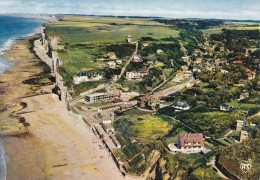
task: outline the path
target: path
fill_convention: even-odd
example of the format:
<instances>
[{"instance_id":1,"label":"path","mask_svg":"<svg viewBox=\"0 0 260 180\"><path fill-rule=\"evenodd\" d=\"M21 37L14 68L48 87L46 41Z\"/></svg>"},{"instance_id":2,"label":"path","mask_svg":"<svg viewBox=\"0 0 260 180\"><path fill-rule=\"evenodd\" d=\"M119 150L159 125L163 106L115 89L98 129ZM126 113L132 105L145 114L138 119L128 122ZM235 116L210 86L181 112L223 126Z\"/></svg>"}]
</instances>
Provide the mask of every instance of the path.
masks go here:
<instances>
[{"instance_id":1,"label":"path","mask_svg":"<svg viewBox=\"0 0 260 180\"><path fill-rule=\"evenodd\" d=\"M214 156L214 157L210 162L210 166L211 164L214 168L215 169L216 169L219 176L224 179L230 179L224 175L216 166L216 156Z\"/></svg>"},{"instance_id":2,"label":"path","mask_svg":"<svg viewBox=\"0 0 260 180\"><path fill-rule=\"evenodd\" d=\"M121 80L122 75L124 74L126 69L129 64L133 59L136 54L137 54L138 50L138 41L136 44L136 48L132 55L131 56L122 69L120 75L119 73L118 79L113 82L117 82L120 78Z\"/></svg>"},{"instance_id":3,"label":"path","mask_svg":"<svg viewBox=\"0 0 260 180\"><path fill-rule=\"evenodd\" d=\"M160 96L167 96L171 94L179 91L185 88L187 84L195 80L192 78L190 80L182 84L179 84L168 88L158 92L153 93Z\"/></svg>"}]
</instances>

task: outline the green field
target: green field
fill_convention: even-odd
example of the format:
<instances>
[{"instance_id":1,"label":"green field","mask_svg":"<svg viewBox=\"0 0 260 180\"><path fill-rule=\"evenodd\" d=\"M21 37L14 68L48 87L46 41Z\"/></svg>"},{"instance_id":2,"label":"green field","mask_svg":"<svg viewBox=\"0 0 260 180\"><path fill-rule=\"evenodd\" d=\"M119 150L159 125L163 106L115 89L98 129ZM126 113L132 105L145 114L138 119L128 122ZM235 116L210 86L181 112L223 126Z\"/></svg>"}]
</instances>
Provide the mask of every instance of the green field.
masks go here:
<instances>
[{"instance_id":1,"label":"green field","mask_svg":"<svg viewBox=\"0 0 260 180\"><path fill-rule=\"evenodd\" d=\"M48 36L57 36L61 38L61 43L63 44L67 43L72 44L104 44L119 43L126 42L126 36L131 35L134 42L142 37L146 37L149 36L154 38L159 39L172 36L173 37L178 37L179 31L172 29L167 25L152 21L148 19L121 18L92 17L78 17L68 16L61 21L53 22L46 25L46 32Z\"/></svg>"},{"instance_id":2,"label":"green field","mask_svg":"<svg viewBox=\"0 0 260 180\"><path fill-rule=\"evenodd\" d=\"M59 54L59 56L62 60L63 64L70 73L75 75L76 74L83 71L87 71L95 69L99 66L104 67L106 66L105 62L101 61L96 61L97 56L99 55L103 55L106 53L102 51L100 47L89 47L87 48L72 48L60 51Z\"/></svg>"}]
</instances>

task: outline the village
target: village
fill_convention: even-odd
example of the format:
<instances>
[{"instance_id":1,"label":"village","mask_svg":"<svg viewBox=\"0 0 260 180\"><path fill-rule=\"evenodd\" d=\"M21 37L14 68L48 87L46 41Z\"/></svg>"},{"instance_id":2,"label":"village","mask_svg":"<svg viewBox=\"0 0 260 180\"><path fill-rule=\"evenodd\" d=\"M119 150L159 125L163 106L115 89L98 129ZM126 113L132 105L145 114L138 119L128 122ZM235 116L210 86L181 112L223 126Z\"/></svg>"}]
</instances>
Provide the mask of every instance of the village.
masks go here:
<instances>
[{"instance_id":1,"label":"village","mask_svg":"<svg viewBox=\"0 0 260 180\"><path fill-rule=\"evenodd\" d=\"M240 59L226 58L235 51L228 50L222 42L216 42L211 39L206 39L205 43L200 43L190 54L182 44L177 44L179 52L181 56L180 63L176 64L174 59L167 59L168 64L162 59L167 57L168 47L163 45L161 49L156 49L150 54L144 54L154 47L153 42L147 41L141 41L130 35L126 35L126 43L131 44L136 47L131 56L126 59L118 58L116 52L108 51L102 59L103 64L95 70L80 72L73 76L73 84L78 85L87 82L97 82L103 79L107 79L105 83L74 96L72 90L68 90L63 86L64 82L57 72L58 67L62 65L62 61L58 57L57 52L61 49L54 38L45 39L44 29L42 32L42 44L51 55L53 72L56 77L56 92L62 101L66 101L69 110L79 115L92 129L93 133L101 139L104 145L108 150L122 173L126 175L130 168L129 162L122 160L118 154L121 148L124 155L123 148L128 146L122 139L122 134L115 125L127 114L127 117L142 116L158 117L162 114L169 117L186 128L175 135L174 141L164 143L164 147L170 154L202 154L215 153L215 144L226 146L247 141L254 138L254 132L259 132L259 124L251 122L247 117L250 112L240 108L230 103L232 99L236 99L237 103L242 102L253 94L248 90L247 86L252 83L258 75L256 69L244 67L244 61ZM217 105L209 105L211 112L222 113L234 113L241 114L238 119L232 120L231 128L225 127L226 134L210 134L208 130L195 130L193 125L183 119L178 119L186 112L191 112L199 105L205 105L215 100L206 100L201 98L201 91L207 91L206 87L214 83L213 80L225 78L232 78L233 82L229 84L240 93L228 100L225 95L218 101L216 100ZM215 91L225 93L224 85L221 83L215 85ZM243 73L232 77L233 70L238 67L243 69ZM246 58L254 51L246 49L241 58ZM192 102L188 97L191 95L185 93L194 90L191 94L194 97ZM142 86L146 90L140 90L138 87ZM200 91L194 89L202 87ZM152 165L157 161L151 161ZM137 141L130 138L132 142ZM156 43L156 47L161 45ZM216 168L215 164L210 164ZM135 85L128 86L130 83ZM217 172L221 171L217 168Z\"/></svg>"}]
</instances>

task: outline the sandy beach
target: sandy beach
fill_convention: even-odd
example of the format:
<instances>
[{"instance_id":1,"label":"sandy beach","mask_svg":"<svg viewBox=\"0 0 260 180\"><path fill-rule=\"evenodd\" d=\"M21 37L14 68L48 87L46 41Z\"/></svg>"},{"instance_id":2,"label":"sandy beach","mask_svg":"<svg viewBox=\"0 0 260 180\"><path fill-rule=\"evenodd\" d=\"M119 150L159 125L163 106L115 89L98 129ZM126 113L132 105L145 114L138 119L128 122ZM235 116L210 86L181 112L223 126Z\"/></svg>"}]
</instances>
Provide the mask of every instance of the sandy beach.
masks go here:
<instances>
[{"instance_id":1,"label":"sandy beach","mask_svg":"<svg viewBox=\"0 0 260 180\"><path fill-rule=\"evenodd\" d=\"M66 110L64 102L59 101L57 96L50 92L54 86L48 78L50 73L50 68L32 53L33 43L38 37L31 37L26 39L16 41L12 49L6 52L6 56L14 64L4 75L0 77L0 84L1 92L0 96L1 130L1 136L3 137L5 153L10 159L7 165L7 179L13 180L44 179L83 179L85 180L92 179L98 180L137 179L133 177L123 177L116 166L108 152L103 146L100 140L92 132L90 127L78 116ZM30 125L27 130L19 121L19 117L24 117L26 121Z\"/></svg>"}]
</instances>

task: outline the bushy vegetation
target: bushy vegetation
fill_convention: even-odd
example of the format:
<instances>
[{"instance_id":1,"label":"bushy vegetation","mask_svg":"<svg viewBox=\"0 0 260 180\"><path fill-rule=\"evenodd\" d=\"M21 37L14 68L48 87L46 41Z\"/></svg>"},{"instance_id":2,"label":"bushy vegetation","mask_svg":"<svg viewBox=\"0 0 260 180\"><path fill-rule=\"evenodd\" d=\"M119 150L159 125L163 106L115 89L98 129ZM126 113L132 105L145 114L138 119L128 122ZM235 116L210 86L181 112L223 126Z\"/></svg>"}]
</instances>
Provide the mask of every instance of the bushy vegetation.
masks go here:
<instances>
[{"instance_id":1,"label":"bushy vegetation","mask_svg":"<svg viewBox=\"0 0 260 180\"><path fill-rule=\"evenodd\" d=\"M238 52L242 52L242 50L249 47L250 45L259 46L258 40L259 42L260 38L260 35L259 30L234 30L222 29L223 33L219 34L213 34L210 36L212 40L216 41L220 41L224 43L226 48L233 51Z\"/></svg>"},{"instance_id":2,"label":"bushy vegetation","mask_svg":"<svg viewBox=\"0 0 260 180\"><path fill-rule=\"evenodd\" d=\"M153 20L155 21L166 24L171 25L177 28L182 29L188 30L201 29L207 29L211 27L218 26L219 26L225 23L224 22L223 20L197 20L179 19L157 19Z\"/></svg>"},{"instance_id":3,"label":"bushy vegetation","mask_svg":"<svg viewBox=\"0 0 260 180\"><path fill-rule=\"evenodd\" d=\"M257 139L251 140L225 148L220 151L220 163L226 167L229 171L237 175L241 178L244 179L248 178L253 179L257 179L259 178L260 166L260 140L258 137ZM246 162L251 160L252 166L252 168L247 177L247 174L241 171L240 167L240 163Z\"/></svg>"}]
</instances>

